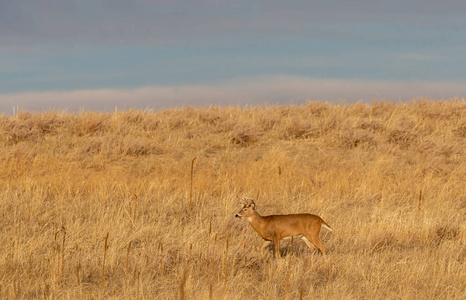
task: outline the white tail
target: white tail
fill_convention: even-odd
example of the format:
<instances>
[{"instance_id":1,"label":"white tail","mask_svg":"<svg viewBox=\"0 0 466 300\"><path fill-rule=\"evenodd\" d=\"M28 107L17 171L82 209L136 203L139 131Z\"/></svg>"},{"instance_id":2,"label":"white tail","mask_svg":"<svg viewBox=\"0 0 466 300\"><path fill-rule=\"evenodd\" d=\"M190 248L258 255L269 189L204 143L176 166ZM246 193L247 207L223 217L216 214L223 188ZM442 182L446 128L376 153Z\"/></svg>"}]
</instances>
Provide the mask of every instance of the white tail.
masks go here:
<instances>
[{"instance_id":1,"label":"white tail","mask_svg":"<svg viewBox=\"0 0 466 300\"><path fill-rule=\"evenodd\" d=\"M278 215L261 216L256 210L254 201L241 198L245 202L235 217L247 219L253 228L264 240L260 250L261 255L263 255L263 249L273 241L275 257L278 259L279 255L279 244L280 240L298 236L302 236L303 241L311 248L313 255L317 247L326 258L325 246L319 241L319 234L322 226L332 232L332 230L329 225L318 216L311 214L300 214Z\"/></svg>"},{"instance_id":2,"label":"white tail","mask_svg":"<svg viewBox=\"0 0 466 300\"><path fill-rule=\"evenodd\" d=\"M331 229L325 222L323 224L322 222L322 227L323 227L330 231L333 231L332 227Z\"/></svg>"}]
</instances>

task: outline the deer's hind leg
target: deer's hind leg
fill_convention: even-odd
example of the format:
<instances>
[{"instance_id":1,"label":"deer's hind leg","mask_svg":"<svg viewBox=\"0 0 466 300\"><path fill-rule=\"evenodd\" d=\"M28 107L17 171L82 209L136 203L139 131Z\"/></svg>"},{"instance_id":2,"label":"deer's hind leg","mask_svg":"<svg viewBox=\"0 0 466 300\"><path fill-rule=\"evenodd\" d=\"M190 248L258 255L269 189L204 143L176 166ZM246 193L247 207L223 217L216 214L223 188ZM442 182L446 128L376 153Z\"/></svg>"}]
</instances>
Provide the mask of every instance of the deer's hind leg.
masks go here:
<instances>
[{"instance_id":1,"label":"deer's hind leg","mask_svg":"<svg viewBox=\"0 0 466 300\"><path fill-rule=\"evenodd\" d=\"M311 253L313 256L317 248L314 244L309 241L305 236L302 236L303 241L304 241L311 250Z\"/></svg>"},{"instance_id":2,"label":"deer's hind leg","mask_svg":"<svg viewBox=\"0 0 466 300\"><path fill-rule=\"evenodd\" d=\"M307 234L305 235L306 239L307 239L321 251L324 257L326 257L325 246L320 242L319 238L319 234L317 231L317 234Z\"/></svg>"}]
</instances>

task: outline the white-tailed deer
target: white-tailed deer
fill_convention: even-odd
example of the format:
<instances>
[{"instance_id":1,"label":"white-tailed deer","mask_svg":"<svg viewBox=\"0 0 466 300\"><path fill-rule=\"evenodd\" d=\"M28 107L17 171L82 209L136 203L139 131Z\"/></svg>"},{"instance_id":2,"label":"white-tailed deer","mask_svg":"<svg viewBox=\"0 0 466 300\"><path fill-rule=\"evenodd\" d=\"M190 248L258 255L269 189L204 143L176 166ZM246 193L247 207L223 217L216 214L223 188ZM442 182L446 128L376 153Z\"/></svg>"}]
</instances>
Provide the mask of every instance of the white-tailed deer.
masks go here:
<instances>
[{"instance_id":1,"label":"white-tailed deer","mask_svg":"<svg viewBox=\"0 0 466 300\"><path fill-rule=\"evenodd\" d=\"M241 210L236 215L236 217L247 219L255 231L265 240L260 249L261 256L263 256L263 251L272 241L274 245L274 253L277 260L279 257L279 244L280 240L298 236L301 236L304 241L311 249L314 255L317 246L326 258L325 247L319 240L319 234L322 227L332 231L329 225L318 216L311 214L299 214L277 215L262 216L256 211L255 203L251 199L239 198L246 202L242 206Z\"/></svg>"}]
</instances>

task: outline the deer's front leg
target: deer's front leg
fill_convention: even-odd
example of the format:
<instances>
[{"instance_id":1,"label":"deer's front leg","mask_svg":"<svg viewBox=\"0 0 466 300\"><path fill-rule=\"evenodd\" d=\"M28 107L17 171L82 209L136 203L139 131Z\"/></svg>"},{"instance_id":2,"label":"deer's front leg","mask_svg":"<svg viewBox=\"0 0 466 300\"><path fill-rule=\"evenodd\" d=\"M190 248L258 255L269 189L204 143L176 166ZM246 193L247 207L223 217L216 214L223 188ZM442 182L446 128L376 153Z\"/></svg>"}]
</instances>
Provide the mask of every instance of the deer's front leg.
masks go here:
<instances>
[{"instance_id":1,"label":"deer's front leg","mask_svg":"<svg viewBox=\"0 0 466 300\"><path fill-rule=\"evenodd\" d=\"M279 249L279 244L280 240L278 239L274 239L273 241L274 247L274 251L277 262L278 261L280 256Z\"/></svg>"},{"instance_id":2,"label":"deer's front leg","mask_svg":"<svg viewBox=\"0 0 466 300\"><path fill-rule=\"evenodd\" d=\"M265 248L266 247L271 243L271 241L265 240L261 246L260 251L261 257L263 257L263 251Z\"/></svg>"}]
</instances>

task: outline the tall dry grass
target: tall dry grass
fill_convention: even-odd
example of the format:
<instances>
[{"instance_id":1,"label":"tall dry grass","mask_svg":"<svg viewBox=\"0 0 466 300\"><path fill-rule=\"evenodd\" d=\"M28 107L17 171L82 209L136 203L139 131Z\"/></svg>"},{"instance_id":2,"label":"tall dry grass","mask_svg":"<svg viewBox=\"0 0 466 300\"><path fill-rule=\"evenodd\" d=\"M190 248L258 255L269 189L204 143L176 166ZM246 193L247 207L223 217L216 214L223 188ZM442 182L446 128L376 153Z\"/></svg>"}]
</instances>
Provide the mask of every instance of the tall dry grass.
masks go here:
<instances>
[{"instance_id":1,"label":"tall dry grass","mask_svg":"<svg viewBox=\"0 0 466 300\"><path fill-rule=\"evenodd\" d=\"M303 106L185 108L155 112L127 111L108 113L83 112L78 114L51 111L38 114L25 112L12 116L0 116L0 298L5 299L209 299L435 299L466 298L466 189L466 101L455 99L447 101L418 100L407 103L378 102L341 106L312 101ZM278 263L271 259L272 251L263 259L259 254L260 238L249 225L233 218L239 206L235 195L257 196L258 211L263 214L306 212L318 214L335 230L331 233L322 231L321 238L327 248L328 262L319 255L311 257L309 248L299 240L281 243L282 258Z\"/></svg>"}]
</instances>

